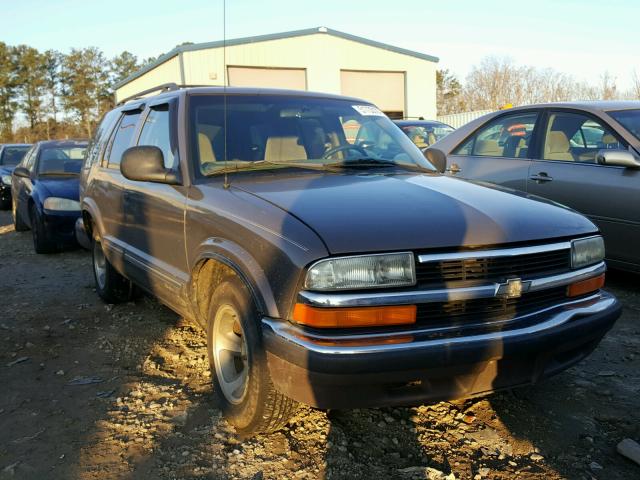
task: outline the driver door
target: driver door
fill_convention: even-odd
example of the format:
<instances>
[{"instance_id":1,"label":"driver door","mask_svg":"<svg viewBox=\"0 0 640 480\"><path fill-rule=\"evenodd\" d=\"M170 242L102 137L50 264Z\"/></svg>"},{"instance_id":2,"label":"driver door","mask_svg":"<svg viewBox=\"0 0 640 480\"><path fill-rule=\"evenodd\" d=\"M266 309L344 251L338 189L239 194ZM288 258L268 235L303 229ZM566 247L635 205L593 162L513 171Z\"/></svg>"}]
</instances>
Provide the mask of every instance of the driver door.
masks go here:
<instances>
[{"instance_id":1,"label":"driver door","mask_svg":"<svg viewBox=\"0 0 640 480\"><path fill-rule=\"evenodd\" d=\"M599 227L605 238L607 258L619 262L640 264L640 258L633 246L640 244L640 170L623 167L597 164L595 158L600 149L628 149L628 144L601 119L578 111L551 110L546 116L540 150L531 164L527 186L529 192L555 201L570 207L587 216Z\"/></svg>"}]
</instances>

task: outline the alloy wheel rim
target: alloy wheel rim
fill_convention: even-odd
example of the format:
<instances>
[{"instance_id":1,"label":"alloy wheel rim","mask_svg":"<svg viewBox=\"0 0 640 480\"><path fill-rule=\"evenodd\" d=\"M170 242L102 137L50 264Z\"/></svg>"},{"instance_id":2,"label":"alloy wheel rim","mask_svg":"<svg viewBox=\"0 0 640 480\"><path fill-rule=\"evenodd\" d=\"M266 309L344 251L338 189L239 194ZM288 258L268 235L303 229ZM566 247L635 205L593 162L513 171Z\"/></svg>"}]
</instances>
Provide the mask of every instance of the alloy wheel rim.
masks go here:
<instances>
[{"instance_id":1,"label":"alloy wheel rim","mask_svg":"<svg viewBox=\"0 0 640 480\"><path fill-rule=\"evenodd\" d=\"M230 305L223 305L218 310L214 319L212 348L216 374L222 393L228 402L236 405L242 402L246 395L248 384L248 364L246 340L238 312Z\"/></svg>"},{"instance_id":2,"label":"alloy wheel rim","mask_svg":"<svg viewBox=\"0 0 640 480\"><path fill-rule=\"evenodd\" d=\"M106 259L100 243L101 242L95 241L94 244L93 261L95 274L98 285L102 290L105 284L106 274Z\"/></svg>"}]
</instances>

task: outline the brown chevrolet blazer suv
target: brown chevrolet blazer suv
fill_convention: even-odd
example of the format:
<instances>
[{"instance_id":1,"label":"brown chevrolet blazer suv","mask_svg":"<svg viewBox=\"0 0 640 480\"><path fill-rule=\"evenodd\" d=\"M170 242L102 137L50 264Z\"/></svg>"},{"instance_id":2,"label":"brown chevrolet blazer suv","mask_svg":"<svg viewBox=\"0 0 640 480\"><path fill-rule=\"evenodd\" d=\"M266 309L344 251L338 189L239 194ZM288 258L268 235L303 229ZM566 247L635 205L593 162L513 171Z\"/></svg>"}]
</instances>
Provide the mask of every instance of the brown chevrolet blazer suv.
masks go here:
<instances>
[{"instance_id":1,"label":"brown chevrolet blazer suv","mask_svg":"<svg viewBox=\"0 0 640 480\"><path fill-rule=\"evenodd\" d=\"M76 226L78 237L92 249L97 293L109 303L129 300L137 288L150 292L175 312L201 325L207 338L214 393L225 416L243 436L277 429L285 424L299 401L322 409L416 404L466 397L536 382L565 369L589 355L620 314L619 302L602 289L605 272L603 241L596 227L580 213L503 189L489 188L439 174L406 135L372 104L358 99L310 92L212 87L188 89L166 84L156 95L130 98L105 116L90 146L81 176L81 219Z\"/></svg>"}]
</instances>

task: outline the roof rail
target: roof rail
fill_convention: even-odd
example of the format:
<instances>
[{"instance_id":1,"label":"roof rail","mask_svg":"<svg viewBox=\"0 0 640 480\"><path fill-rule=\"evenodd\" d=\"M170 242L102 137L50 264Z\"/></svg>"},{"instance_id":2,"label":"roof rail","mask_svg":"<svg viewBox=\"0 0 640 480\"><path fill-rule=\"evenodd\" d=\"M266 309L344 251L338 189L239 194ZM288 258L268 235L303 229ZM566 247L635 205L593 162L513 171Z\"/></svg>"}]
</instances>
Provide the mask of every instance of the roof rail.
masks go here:
<instances>
[{"instance_id":1,"label":"roof rail","mask_svg":"<svg viewBox=\"0 0 640 480\"><path fill-rule=\"evenodd\" d=\"M142 97L151 93L157 92L174 91L182 88L203 87L213 86L211 85L180 85L172 82L159 85L149 89L144 90L128 97L118 102L117 101L117 106L124 105L126 102L142 98Z\"/></svg>"}]
</instances>

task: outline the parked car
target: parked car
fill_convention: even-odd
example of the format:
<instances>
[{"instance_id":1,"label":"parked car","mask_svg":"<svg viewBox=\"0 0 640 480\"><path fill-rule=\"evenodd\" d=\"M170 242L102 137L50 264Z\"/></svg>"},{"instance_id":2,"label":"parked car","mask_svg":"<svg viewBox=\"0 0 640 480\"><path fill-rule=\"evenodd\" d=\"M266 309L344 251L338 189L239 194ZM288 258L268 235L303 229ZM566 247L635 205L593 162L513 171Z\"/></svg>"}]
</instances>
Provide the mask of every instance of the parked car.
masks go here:
<instances>
[{"instance_id":1,"label":"parked car","mask_svg":"<svg viewBox=\"0 0 640 480\"><path fill-rule=\"evenodd\" d=\"M598 226L605 238L608 265L625 270L640 272L640 252L634 248L640 241L640 101L623 102L594 102L564 103L528 106L492 113L470 123L427 149L427 156L439 169L457 177L494 183L544 197L568 206L586 215Z\"/></svg>"},{"instance_id":2,"label":"parked car","mask_svg":"<svg viewBox=\"0 0 640 480\"><path fill-rule=\"evenodd\" d=\"M0 210L5 210L11 207L11 175L14 168L22 159L31 146L28 144L4 144L0 146Z\"/></svg>"},{"instance_id":3,"label":"parked car","mask_svg":"<svg viewBox=\"0 0 640 480\"><path fill-rule=\"evenodd\" d=\"M593 223L571 210L439 175L403 133L378 108L360 99L297 91L210 87L181 89L174 85L159 95L130 99L107 114L99 126L81 176L81 230L93 241L93 266L97 293L109 303L129 300L134 285L142 287L185 318L197 321L205 330L216 399L230 422L244 435L277 429L286 423L299 401L322 409L414 404L468 396L534 382L564 370L590 353L621 312L617 299L602 290L605 269L602 239ZM346 124L366 130L368 139L345 135Z\"/></svg>"},{"instance_id":4,"label":"parked car","mask_svg":"<svg viewBox=\"0 0 640 480\"><path fill-rule=\"evenodd\" d=\"M417 146L422 150L453 132L455 129L448 125L440 122L429 120L393 120L411 140Z\"/></svg>"},{"instance_id":5,"label":"parked car","mask_svg":"<svg viewBox=\"0 0 640 480\"><path fill-rule=\"evenodd\" d=\"M20 231L31 229L33 238L34 248L37 253L49 253L75 242L74 229L76 221L80 217L79 196L79 175L87 146L87 141L81 140L62 140L37 142L28 152L18 166L14 169L12 179L12 208L15 230Z\"/></svg>"}]
</instances>

